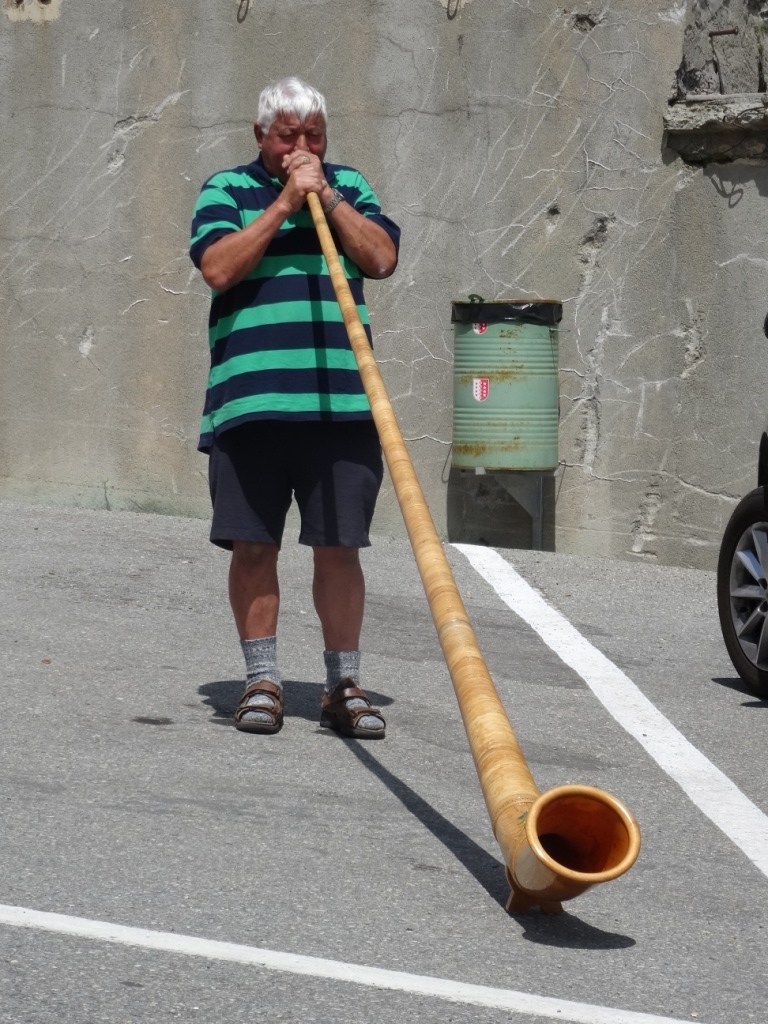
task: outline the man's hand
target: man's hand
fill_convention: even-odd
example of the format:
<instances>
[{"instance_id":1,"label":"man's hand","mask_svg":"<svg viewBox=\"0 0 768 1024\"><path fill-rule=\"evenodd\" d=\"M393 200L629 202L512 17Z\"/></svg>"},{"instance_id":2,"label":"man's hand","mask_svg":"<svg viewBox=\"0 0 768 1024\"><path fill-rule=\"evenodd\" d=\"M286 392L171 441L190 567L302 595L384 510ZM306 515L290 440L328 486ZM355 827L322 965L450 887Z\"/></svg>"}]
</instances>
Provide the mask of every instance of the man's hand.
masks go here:
<instances>
[{"instance_id":1,"label":"man's hand","mask_svg":"<svg viewBox=\"0 0 768 1024\"><path fill-rule=\"evenodd\" d=\"M281 198L290 208L291 212L297 212L304 206L308 192L316 192L324 206L332 200L332 191L323 175L323 168L319 157L304 150L297 149L283 158L283 166L288 176Z\"/></svg>"},{"instance_id":2,"label":"man's hand","mask_svg":"<svg viewBox=\"0 0 768 1024\"><path fill-rule=\"evenodd\" d=\"M396 266L397 256L395 248L388 235L379 225L358 213L352 206L344 202L337 205L329 217L344 252L351 259L371 278L381 278L389 276ZM324 178L322 164L318 156L298 148L283 158L283 166L288 176L281 198L291 205L292 212L297 212L304 205L308 192L316 192L323 207L327 206L333 198L333 190Z\"/></svg>"}]
</instances>

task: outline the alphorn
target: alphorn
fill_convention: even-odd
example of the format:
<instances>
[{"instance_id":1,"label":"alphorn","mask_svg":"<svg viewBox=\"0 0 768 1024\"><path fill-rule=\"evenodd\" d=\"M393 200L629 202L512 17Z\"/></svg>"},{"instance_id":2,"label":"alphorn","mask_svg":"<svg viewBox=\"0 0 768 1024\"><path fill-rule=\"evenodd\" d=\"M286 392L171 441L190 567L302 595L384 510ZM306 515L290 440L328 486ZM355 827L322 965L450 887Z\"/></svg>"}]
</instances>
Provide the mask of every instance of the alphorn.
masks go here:
<instances>
[{"instance_id":1,"label":"alphorn","mask_svg":"<svg viewBox=\"0 0 768 1024\"><path fill-rule=\"evenodd\" d=\"M604 790L582 785L562 785L540 795L483 657L426 502L361 321L318 196L310 192L307 199L337 299L372 412L461 713L493 831L502 852L511 893L505 909L519 913L537 905L547 913L562 912L562 901L575 897L592 886L619 877L631 867L640 852L640 830L634 817L622 802Z\"/></svg>"}]
</instances>

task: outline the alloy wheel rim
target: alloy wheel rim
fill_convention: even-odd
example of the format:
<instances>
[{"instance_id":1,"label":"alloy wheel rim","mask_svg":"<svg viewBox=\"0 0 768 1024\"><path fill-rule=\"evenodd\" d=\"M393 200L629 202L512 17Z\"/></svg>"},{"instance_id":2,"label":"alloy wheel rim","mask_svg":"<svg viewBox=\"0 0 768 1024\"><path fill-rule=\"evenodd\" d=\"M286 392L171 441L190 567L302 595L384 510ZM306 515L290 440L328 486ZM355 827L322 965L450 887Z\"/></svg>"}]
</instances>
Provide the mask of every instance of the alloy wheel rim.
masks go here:
<instances>
[{"instance_id":1,"label":"alloy wheel rim","mask_svg":"<svg viewBox=\"0 0 768 1024\"><path fill-rule=\"evenodd\" d=\"M759 670L768 671L768 522L759 522L751 525L742 535L736 547L731 565L730 586L730 603L732 620L737 640L746 658Z\"/></svg>"}]
</instances>

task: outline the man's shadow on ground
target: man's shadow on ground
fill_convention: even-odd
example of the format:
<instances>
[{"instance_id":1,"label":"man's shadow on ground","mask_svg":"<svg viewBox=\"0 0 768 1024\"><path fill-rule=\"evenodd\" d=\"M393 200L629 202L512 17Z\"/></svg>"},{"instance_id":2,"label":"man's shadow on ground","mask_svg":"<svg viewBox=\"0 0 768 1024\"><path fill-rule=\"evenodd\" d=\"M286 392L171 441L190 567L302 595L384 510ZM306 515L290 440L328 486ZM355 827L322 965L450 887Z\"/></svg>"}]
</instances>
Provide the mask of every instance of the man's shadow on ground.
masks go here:
<instances>
[{"instance_id":1,"label":"man's shadow on ground","mask_svg":"<svg viewBox=\"0 0 768 1024\"><path fill-rule=\"evenodd\" d=\"M351 739L343 739L347 748L462 865L496 903L504 908L509 893L504 864L494 857L439 812L408 785L380 762L366 743ZM570 914L546 915L536 909L528 913L511 915L524 927L523 938L535 943L561 948L594 949L628 948L636 944L634 939L622 934L607 932L587 924ZM296 680L284 680L285 716L318 722L323 684ZM223 680L202 685L198 690L214 713L212 720L215 724L233 726L233 716L244 687L244 680ZM384 707L394 703L393 699L367 689L367 694L375 706ZM327 729L322 731L338 742L338 737Z\"/></svg>"}]
</instances>

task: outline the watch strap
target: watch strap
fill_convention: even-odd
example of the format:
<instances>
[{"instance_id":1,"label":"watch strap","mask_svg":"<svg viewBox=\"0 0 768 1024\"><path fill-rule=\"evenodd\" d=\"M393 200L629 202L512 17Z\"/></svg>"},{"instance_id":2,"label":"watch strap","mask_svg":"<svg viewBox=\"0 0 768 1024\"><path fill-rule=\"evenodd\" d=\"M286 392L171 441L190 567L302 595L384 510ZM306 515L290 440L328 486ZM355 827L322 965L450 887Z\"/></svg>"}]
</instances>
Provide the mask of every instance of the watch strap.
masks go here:
<instances>
[{"instance_id":1,"label":"watch strap","mask_svg":"<svg viewBox=\"0 0 768 1024\"><path fill-rule=\"evenodd\" d=\"M333 197L323 208L323 213L327 215L334 210L337 205L344 200L344 195L336 188L332 188Z\"/></svg>"}]
</instances>

